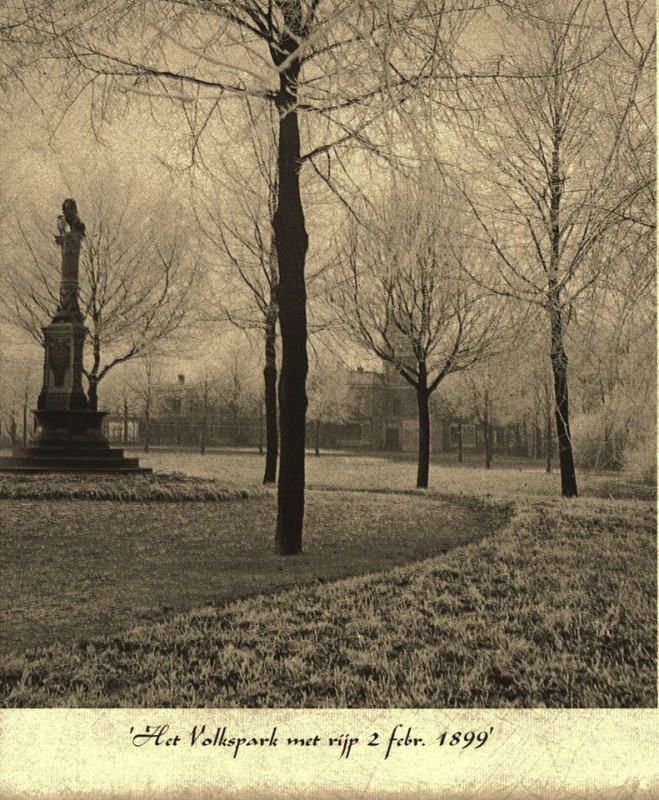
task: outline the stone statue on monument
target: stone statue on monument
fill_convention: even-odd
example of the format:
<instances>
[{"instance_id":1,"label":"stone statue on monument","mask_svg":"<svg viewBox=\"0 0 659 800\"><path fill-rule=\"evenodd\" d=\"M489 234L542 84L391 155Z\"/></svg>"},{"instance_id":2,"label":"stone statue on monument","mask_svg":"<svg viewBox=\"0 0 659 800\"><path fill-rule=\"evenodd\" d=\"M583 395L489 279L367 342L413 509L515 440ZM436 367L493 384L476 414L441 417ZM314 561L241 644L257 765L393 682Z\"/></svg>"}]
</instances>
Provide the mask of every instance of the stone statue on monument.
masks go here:
<instances>
[{"instance_id":1,"label":"stone statue on monument","mask_svg":"<svg viewBox=\"0 0 659 800\"><path fill-rule=\"evenodd\" d=\"M79 284L79 257L82 239L85 235L85 225L79 218L75 199L66 199L63 204L63 213L57 217L57 225L58 233L55 237L55 241L62 249L61 279L59 304L52 322L80 322L84 319L78 304Z\"/></svg>"}]
</instances>

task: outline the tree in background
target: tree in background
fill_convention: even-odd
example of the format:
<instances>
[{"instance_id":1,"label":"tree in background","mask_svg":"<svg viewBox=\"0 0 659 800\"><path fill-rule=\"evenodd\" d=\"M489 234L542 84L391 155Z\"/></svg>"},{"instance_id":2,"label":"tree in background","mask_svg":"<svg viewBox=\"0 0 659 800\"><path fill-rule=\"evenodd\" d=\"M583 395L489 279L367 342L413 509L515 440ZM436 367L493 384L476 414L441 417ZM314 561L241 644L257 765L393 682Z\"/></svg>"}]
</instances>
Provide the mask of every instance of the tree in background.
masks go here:
<instances>
[{"instance_id":1,"label":"tree in background","mask_svg":"<svg viewBox=\"0 0 659 800\"><path fill-rule=\"evenodd\" d=\"M36 370L31 362L14 354L5 352L0 355L0 366L6 378L0 388L0 448L3 434L11 439L12 446L20 441L26 446L33 428L31 412L33 399L38 394L41 372Z\"/></svg>"},{"instance_id":2,"label":"tree in background","mask_svg":"<svg viewBox=\"0 0 659 800\"><path fill-rule=\"evenodd\" d=\"M111 440L119 440L124 447L134 444L140 439L140 419L142 415L144 398L142 392L143 388L140 384L137 377L141 366L137 361L124 363L119 369L113 371L107 379L105 389L105 402L112 418L109 423L109 436Z\"/></svg>"},{"instance_id":3,"label":"tree in background","mask_svg":"<svg viewBox=\"0 0 659 800\"><path fill-rule=\"evenodd\" d=\"M362 215L362 224L353 226L346 245L344 278L330 291L330 300L335 303L346 331L391 365L415 389L419 424L417 487L428 487L430 432L429 398L448 375L471 368L493 350L500 340L505 311L493 304L491 296L473 283L463 267L471 257L463 239L456 239L456 204L452 203L439 175L425 174L422 181L404 181Z\"/></svg>"},{"instance_id":4,"label":"tree in background","mask_svg":"<svg viewBox=\"0 0 659 800\"><path fill-rule=\"evenodd\" d=\"M485 468L490 469L493 464L497 430L506 437L505 442L506 450L535 459L544 451L544 407L539 400L551 389L546 379L545 363L542 358L544 343L538 314L532 316L527 314L523 318L518 315L509 323L494 352L486 355L469 370L450 376L442 385L438 403L450 409L450 415L458 423L458 460L462 461L461 447L462 429L465 424L474 424L480 433ZM551 412L548 417L551 442Z\"/></svg>"},{"instance_id":5,"label":"tree in background","mask_svg":"<svg viewBox=\"0 0 659 800\"><path fill-rule=\"evenodd\" d=\"M195 383L194 394L199 410L200 418L199 443L200 454L204 456L208 443L209 427L213 410L217 408L218 387L216 377L209 370L204 370L198 377Z\"/></svg>"},{"instance_id":6,"label":"tree in background","mask_svg":"<svg viewBox=\"0 0 659 800\"><path fill-rule=\"evenodd\" d=\"M264 364L263 368L265 435L266 442L263 484L271 484L276 482L279 442L277 411L277 333L278 311L277 294L279 278L273 223L277 200L276 141L276 128L273 123L260 125L250 100L246 100L245 106L253 125L248 142L251 156L241 158L238 165L219 149L218 165L208 168L193 188L196 215L202 238L211 247L203 254L209 263L207 273L213 272L219 285L216 289L211 281L210 289L216 308L210 306L210 319L226 319L242 331L257 330L263 332ZM218 202L218 197L225 197L225 203ZM228 262L229 269L220 269Z\"/></svg>"},{"instance_id":7,"label":"tree in background","mask_svg":"<svg viewBox=\"0 0 659 800\"><path fill-rule=\"evenodd\" d=\"M575 451L579 466L597 469L629 469L641 456L643 463L638 469L649 477L653 471L656 449L655 397L656 393L656 315L653 291L637 297L634 291L614 291L610 285L605 289L599 288L574 318L571 345L578 371L575 383L576 414L575 421Z\"/></svg>"},{"instance_id":8,"label":"tree in background","mask_svg":"<svg viewBox=\"0 0 659 800\"><path fill-rule=\"evenodd\" d=\"M313 441L314 455L319 457L322 443L322 428L324 423L340 423L345 421L350 405L348 378L348 371L344 365L324 349L315 348L313 358L311 362L308 385L309 397L309 406L308 417L313 426Z\"/></svg>"},{"instance_id":9,"label":"tree in background","mask_svg":"<svg viewBox=\"0 0 659 800\"><path fill-rule=\"evenodd\" d=\"M249 420L257 419L262 395L259 378L259 361L253 351L254 342L242 334L222 338L217 351L211 373L218 410L227 422L231 433L231 438L233 446L244 446L248 443Z\"/></svg>"},{"instance_id":10,"label":"tree in background","mask_svg":"<svg viewBox=\"0 0 659 800\"><path fill-rule=\"evenodd\" d=\"M476 421L480 428L483 442L484 463L485 469L490 469L492 464L494 441L494 426L498 420L496 415L499 408L496 395L497 386L491 370L487 366L477 375L472 372L467 376L471 398L471 406Z\"/></svg>"},{"instance_id":11,"label":"tree in background","mask_svg":"<svg viewBox=\"0 0 659 800\"><path fill-rule=\"evenodd\" d=\"M601 5L587 0L555 0L539 9L520 2L507 21L520 32L510 39L524 45L500 60L501 77L475 93L481 113L476 135L468 139L468 146L480 154L467 195L474 215L481 228L483 245L494 254L479 281L496 293L539 305L545 311L550 333L549 357L553 376L562 494L567 497L578 495L571 433L566 329L578 303L591 288L617 268L624 252L638 240L639 223L633 209L646 197L653 180L649 174L631 177L625 158L638 152L631 132L652 122L648 118L642 123L636 110L643 83L639 75L650 70L654 38L646 28L642 59L631 66L621 57L612 58L612 33L606 28Z\"/></svg>"},{"instance_id":12,"label":"tree in background","mask_svg":"<svg viewBox=\"0 0 659 800\"><path fill-rule=\"evenodd\" d=\"M143 441L143 451L148 454L151 444L151 425L154 409L154 403L161 380L161 365L157 356L152 352L146 350L137 361L140 368L135 377L133 385L135 395L142 407L143 428L141 434Z\"/></svg>"}]
</instances>

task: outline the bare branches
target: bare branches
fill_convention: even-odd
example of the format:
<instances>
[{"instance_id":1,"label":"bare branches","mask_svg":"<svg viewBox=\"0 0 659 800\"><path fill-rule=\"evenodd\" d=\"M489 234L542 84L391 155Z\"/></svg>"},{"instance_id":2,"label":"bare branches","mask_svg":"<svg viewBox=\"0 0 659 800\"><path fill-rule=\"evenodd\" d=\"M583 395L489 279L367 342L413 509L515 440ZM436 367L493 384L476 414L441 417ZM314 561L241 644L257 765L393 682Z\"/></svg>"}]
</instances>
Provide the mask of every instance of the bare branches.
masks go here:
<instances>
[{"instance_id":1,"label":"bare branches","mask_svg":"<svg viewBox=\"0 0 659 800\"><path fill-rule=\"evenodd\" d=\"M392 365L408 383L432 393L447 375L470 368L493 349L501 332L490 295L474 286L463 267L472 255L463 241L457 243L454 228L459 226L445 192L436 188L418 190L410 184L397 187L378 207L378 216L365 215L363 227L352 226L343 256L347 266L343 281L330 292L345 329L381 358Z\"/></svg>"},{"instance_id":2,"label":"bare branches","mask_svg":"<svg viewBox=\"0 0 659 800\"><path fill-rule=\"evenodd\" d=\"M650 175L629 181L630 172L623 162L639 147L627 139L636 124L632 110L638 93L639 74L647 68L647 45L632 70L620 69L620 59L612 60L610 26L613 20L607 8L608 25L604 28L595 3L575 1L564 8L551 3L543 16L527 17L521 24L532 25L534 50L518 55L520 73L547 72L544 79L528 77L513 86L495 80L492 110L482 111L478 135L468 140L483 158L470 181L468 202L486 240L495 253L499 290L533 302L544 302L551 282L567 309L610 268L610 260L597 261L595 254L604 239L624 258L625 240L645 214L637 212L638 202L654 181Z\"/></svg>"}]
</instances>

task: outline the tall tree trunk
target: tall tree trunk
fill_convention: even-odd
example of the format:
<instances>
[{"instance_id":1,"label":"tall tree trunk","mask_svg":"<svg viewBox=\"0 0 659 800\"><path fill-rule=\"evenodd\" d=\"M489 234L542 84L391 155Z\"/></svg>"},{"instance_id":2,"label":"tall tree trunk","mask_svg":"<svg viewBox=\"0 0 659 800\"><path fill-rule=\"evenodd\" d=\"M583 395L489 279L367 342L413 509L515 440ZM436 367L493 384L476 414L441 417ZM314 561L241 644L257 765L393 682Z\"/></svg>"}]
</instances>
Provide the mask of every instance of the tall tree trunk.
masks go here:
<instances>
[{"instance_id":1,"label":"tall tree trunk","mask_svg":"<svg viewBox=\"0 0 659 800\"><path fill-rule=\"evenodd\" d=\"M263 484L273 484L276 480L278 453L277 390L276 341L276 323L277 315L271 299L271 303L266 321L265 338L265 366L263 371L264 379L265 420L266 434L266 454Z\"/></svg>"},{"instance_id":2,"label":"tall tree trunk","mask_svg":"<svg viewBox=\"0 0 659 800\"><path fill-rule=\"evenodd\" d=\"M427 379L425 371L425 366L419 364L419 378L416 386L419 426L418 451L417 484L417 488L427 488L429 480L430 432L429 401L429 394L427 386Z\"/></svg>"},{"instance_id":3,"label":"tall tree trunk","mask_svg":"<svg viewBox=\"0 0 659 800\"><path fill-rule=\"evenodd\" d=\"M552 154L550 176L550 236L551 250L549 264L547 292L547 307L550 319L550 357L554 382L555 414L561 478L561 491L563 497L577 497L577 486L569 424L568 374L568 358L564 346L561 296L558 278L560 265L562 237L561 226L561 207L564 179L562 171L562 147L564 128L561 103L557 103L553 110L552 127ZM554 74L554 97L558 99L561 95L559 69Z\"/></svg>"},{"instance_id":4,"label":"tall tree trunk","mask_svg":"<svg viewBox=\"0 0 659 800\"><path fill-rule=\"evenodd\" d=\"M550 307L551 325L551 360L554 383L555 405L555 415L561 478L561 491L563 497L574 497L578 494L569 422L569 411L568 378L567 374L568 360L563 341L561 312L559 307Z\"/></svg>"},{"instance_id":5,"label":"tall tree trunk","mask_svg":"<svg viewBox=\"0 0 659 800\"><path fill-rule=\"evenodd\" d=\"M314 454L317 458L320 456L321 436L321 427L322 423L319 417L315 422L315 434L314 438L315 440Z\"/></svg>"},{"instance_id":6,"label":"tall tree trunk","mask_svg":"<svg viewBox=\"0 0 659 800\"><path fill-rule=\"evenodd\" d=\"M147 397L145 408L145 418L144 441L144 452L148 454L150 447L150 406L151 404L150 397Z\"/></svg>"},{"instance_id":7,"label":"tall tree trunk","mask_svg":"<svg viewBox=\"0 0 659 800\"><path fill-rule=\"evenodd\" d=\"M307 399L305 388L308 365L306 346L307 335L305 278L304 271L308 240L300 191L300 141L297 108L297 90L300 62L296 57L281 66L279 91L276 103L280 115L278 147L278 200L273 222L279 266L279 315L282 346L282 360L279 387L280 425L281 446L278 489L278 510L275 544L278 554L291 555L302 552L305 475L305 434ZM283 52L289 56L298 51L298 41L285 33L282 37Z\"/></svg>"},{"instance_id":8,"label":"tall tree trunk","mask_svg":"<svg viewBox=\"0 0 659 800\"><path fill-rule=\"evenodd\" d=\"M28 405L26 400L23 405L23 427L22 434L23 446L27 446L28 430Z\"/></svg>"},{"instance_id":9,"label":"tall tree trunk","mask_svg":"<svg viewBox=\"0 0 659 800\"><path fill-rule=\"evenodd\" d=\"M463 424L461 420L458 424L458 463L463 463Z\"/></svg>"}]
</instances>

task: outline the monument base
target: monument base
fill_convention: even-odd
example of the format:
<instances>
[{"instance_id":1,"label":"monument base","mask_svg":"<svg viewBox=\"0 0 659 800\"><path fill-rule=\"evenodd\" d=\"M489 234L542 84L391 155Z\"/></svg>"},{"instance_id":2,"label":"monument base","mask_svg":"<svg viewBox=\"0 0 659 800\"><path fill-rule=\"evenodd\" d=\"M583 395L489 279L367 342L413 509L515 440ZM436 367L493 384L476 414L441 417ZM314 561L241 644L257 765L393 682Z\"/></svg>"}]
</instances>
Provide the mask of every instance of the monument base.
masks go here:
<instances>
[{"instance_id":1,"label":"monument base","mask_svg":"<svg viewBox=\"0 0 659 800\"><path fill-rule=\"evenodd\" d=\"M102 430L102 421L108 412L84 410L65 410L41 409L34 412L39 426L28 447L15 447L11 457L0 458L0 473L60 473L151 474L152 469L140 467L138 458L125 458L123 449L111 448Z\"/></svg>"}]
</instances>

